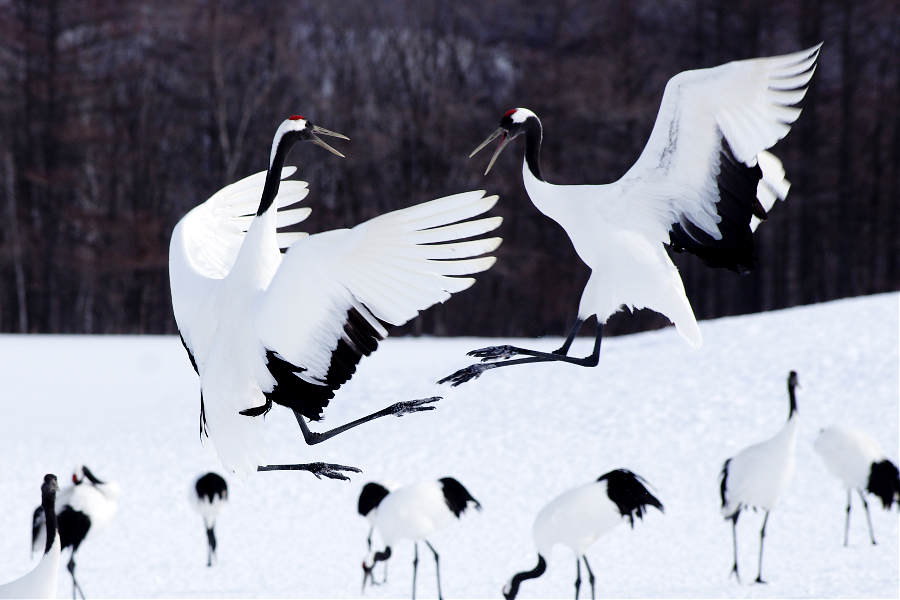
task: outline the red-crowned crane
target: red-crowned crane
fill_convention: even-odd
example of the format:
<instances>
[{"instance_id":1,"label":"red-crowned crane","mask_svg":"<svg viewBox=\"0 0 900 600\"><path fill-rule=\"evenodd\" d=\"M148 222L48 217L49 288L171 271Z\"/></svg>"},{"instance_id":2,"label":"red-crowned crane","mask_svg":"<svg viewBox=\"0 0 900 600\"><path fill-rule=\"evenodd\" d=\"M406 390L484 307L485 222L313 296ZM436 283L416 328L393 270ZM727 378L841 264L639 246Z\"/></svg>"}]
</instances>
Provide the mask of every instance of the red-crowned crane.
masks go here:
<instances>
[{"instance_id":1,"label":"red-crowned crane","mask_svg":"<svg viewBox=\"0 0 900 600\"><path fill-rule=\"evenodd\" d=\"M60 536L58 531L55 510L55 503L56 495L59 490L56 475L47 474L41 487L42 501L42 507L47 516L46 521L46 530L43 554L39 563L32 571L13 581L0 586L0 598L56 598L61 546Z\"/></svg>"},{"instance_id":2,"label":"red-crowned crane","mask_svg":"<svg viewBox=\"0 0 900 600\"><path fill-rule=\"evenodd\" d=\"M192 494L193 506L203 518L207 536L208 548L208 567L212 567L212 561L216 551L216 540L214 530L216 519L228 501L228 490L226 480L216 473L210 472L197 479Z\"/></svg>"},{"instance_id":3,"label":"red-crowned crane","mask_svg":"<svg viewBox=\"0 0 900 600\"><path fill-rule=\"evenodd\" d=\"M769 440L749 446L725 461L721 474L720 490L723 514L726 520L732 520L733 530L734 562L732 571L740 583L737 558L736 525L741 510L747 507L760 508L766 511L760 534L759 567L756 583L767 583L761 579L761 569L766 526L770 511L787 487L793 475L795 463L795 451L798 428L798 412L794 388L800 387L796 371L790 371L787 381L789 400L789 417L786 424L779 433Z\"/></svg>"},{"instance_id":4,"label":"red-crowned crane","mask_svg":"<svg viewBox=\"0 0 900 600\"><path fill-rule=\"evenodd\" d=\"M74 555L86 539L92 539L107 529L116 511L120 488L117 483L100 481L86 465L81 465L72 476L73 485L62 490L56 497L56 512L57 526L61 542L61 550L71 546L71 554L67 567L72 577L73 585L73 600L76 598L76 592L85 598L75 576L75 566ZM45 545L48 514L42 504L35 512L33 523L33 548Z\"/></svg>"},{"instance_id":5,"label":"red-crowned crane","mask_svg":"<svg viewBox=\"0 0 900 600\"><path fill-rule=\"evenodd\" d=\"M170 246L170 280L174 313L185 348L200 379L200 440L228 471L244 481L255 470L305 470L334 479L348 479L340 471L360 471L356 468L329 464L267 465L267 450L261 431L262 417L275 403L292 409L307 444L315 444L372 419L433 409L438 397L401 402L325 433L310 432L305 420L320 420L335 391L352 376L361 357L369 355L388 334L387 326L401 326L427 308L472 285L474 279L462 276L487 270L496 259L482 255L498 247L499 237L460 241L498 228L500 217L464 221L490 210L497 200L479 191L462 193L382 215L357 226L308 236L276 230L304 220L310 208L281 209L305 198L306 182L280 180L294 171L282 167L294 143L308 141L341 156L316 134L345 137L316 126L296 115L282 122L273 139L268 170L227 186L188 213L174 228Z\"/></svg>"},{"instance_id":6,"label":"red-crowned crane","mask_svg":"<svg viewBox=\"0 0 900 600\"><path fill-rule=\"evenodd\" d=\"M738 61L712 68L682 72L668 81L650 138L638 160L618 182L604 185L554 185L544 180L540 166L541 124L536 114L525 108L512 109L504 115L497 130L473 154L499 136L501 140L488 166L488 172L501 151L514 137L525 135L523 174L526 191L536 208L562 226L591 274L582 294L575 323L562 347L550 353L504 345L479 349L468 353L483 360L440 380L455 386L478 377L484 370L525 363L559 361L589 367L598 365L603 326L609 317L623 307L648 308L667 316L690 346L700 347L701 335L680 276L665 248L694 253L704 265L747 274L755 265L753 230L778 198L784 200L789 187L781 162L766 150L785 136L801 111L793 106L804 97L821 45L790 55ZM595 315L597 323L593 352L585 358L568 357L569 348L584 321ZM486 362L520 355L526 358Z\"/></svg>"},{"instance_id":7,"label":"red-crowned crane","mask_svg":"<svg viewBox=\"0 0 900 600\"><path fill-rule=\"evenodd\" d=\"M829 472L841 480L847 489L847 502L844 546L848 545L851 502L851 491L856 488L865 509L871 542L876 545L867 502L863 492L864 490L879 497L885 510L890 510L896 499L900 505L900 477L897 466L886 457L880 445L866 433L837 425L822 430L814 443L815 449L821 456Z\"/></svg>"},{"instance_id":8,"label":"red-crowned crane","mask_svg":"<svg viewBox=\"0 0 900 600\"><path fill-rule=\"evenodd\" d=\"M416 578L418 559L418 541L424 541L433 554L436 563L438 598L442 599L439 565L439 555L427 539L428 536L452 523L454 518L458 519L471 503L477 510L481 510L481 505L471 495L466 488L455 479L449 477L438 480L422 482L388 491L385 487L371 483L364 488L360 498L359 511L367 510L364 517L374 513L373 522L386 546L383 551L369 552L363 562L364 577L362 590L369 578L375 586L375 581L372 572L377 562L386 561L391 557L393 544L403 539L413 541L415 550L413 566L412 598L415 600Z\"/></svg>"},{"instance_id":9,"label":"red-crowned crane","mask_svg":"<svg viewBox=\"0 0 900 600\"><path fill-rule=\"evenodd\" d=\"M538 513L533 526L533 536L538 555L538 565L530 571L517 573L503 588L503 594L507 600L512 600L517 596L522 581L539 577L545 572L552 548L557 544L565 545L575 554L577 570L574 599L578 600L582 580L580 562L584 561L591 588L591 597L595 599L595 577L588 563L585 552L596 540L624 522L629 522L633 529L635 516L642 519L649 505L663 511L662 503L645 488L641 477L627 470L619 469L604 474L595 481L569 490L555 498Z\"/></svg>"}]
</instances>

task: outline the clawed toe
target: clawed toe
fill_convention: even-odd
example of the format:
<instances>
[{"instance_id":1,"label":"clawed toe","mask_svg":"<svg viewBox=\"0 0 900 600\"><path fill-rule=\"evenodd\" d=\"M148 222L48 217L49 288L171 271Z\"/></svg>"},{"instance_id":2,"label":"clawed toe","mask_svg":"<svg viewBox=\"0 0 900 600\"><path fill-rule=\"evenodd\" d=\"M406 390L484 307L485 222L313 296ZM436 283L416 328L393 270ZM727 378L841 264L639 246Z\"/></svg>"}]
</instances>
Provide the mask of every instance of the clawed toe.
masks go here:
<instances>
[{"instance_id":1,"label":"clawed toe","mask_svg":"<svg viewBox=\"0 0 900 600\"><path fill-rule=\"evenodd\" d=\"M512 346L506 345L499 346L493 346L475 350L468 352L466 355L481 358L483 362L486 361L496 359L507 359L517 354L517 352Z\"/></svg>"},{"instance_id":2,"label":"clawed toe","mask_svg":"<svg viewBox=\"0 0 900 600\"><path fill-rule=\"evenodd\" d=\"M359 468L348 466L320 462L318 463L313 463L309 465L309 471L319 479L323 476L330 479L344 480L349 481L349 477L340 472L341 471L360 473L362 472Z\"/></svg>"},{"instance_id":3,"label":"clawed toe","mask_svg":"<svg viewBox=\"0 0 900 600\"><path fill-rule=\"evenodd\" d=\"M442 399L442 397L428 397L430 398L419 399L408 401L399 402L391 407L391 413L399 417L411 413L429 410L434 410L436 406L425 406L426 404L430 404L438 401Z\"/></svg>"},{"instance_id":4,"label":"clawed toe","mask_svg":"<svg viewBox=\"0 0 900 600\"><path fill-rule=\"evenodd\" d=\"M452 374L438 381L438 384L451 382L451 387L455 387L470 380L478 378L484 370L490 367L487 365L475 364L459 370Z\"/></svg>"}]
</instances>

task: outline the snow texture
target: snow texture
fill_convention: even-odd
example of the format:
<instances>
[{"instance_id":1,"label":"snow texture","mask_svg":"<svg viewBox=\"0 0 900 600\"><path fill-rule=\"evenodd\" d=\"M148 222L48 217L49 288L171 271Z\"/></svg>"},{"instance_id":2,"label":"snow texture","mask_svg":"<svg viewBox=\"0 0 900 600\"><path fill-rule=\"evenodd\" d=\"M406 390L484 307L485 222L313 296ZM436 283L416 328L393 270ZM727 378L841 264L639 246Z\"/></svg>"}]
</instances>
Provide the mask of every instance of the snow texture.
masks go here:
<instances>
[{"instance_id":1,"label":"snow texture","mask_svg":"<svg viewBox=\"0 0 900 600\"><path fill-rule=\"evenodd\" d=\"M0 583L21 576L37 563L30 559L31 519L44 473L53 472L64 482L84 462L103 480L118 481L122 490L117 513L107 532L85 542L78 552L78 580L88 597L359 597L369 523L355 511L358 495L365 482L392 479L405 484L452 475L484 505L430 538L441 557L442 585L445 598L499 598L502 586L514 573L532 568L537 559L530 533L535 515L552 497L618 467L643 475L666 512L650 511L634 528L618 527L587 549L600 597L899 597L898 515L870 502L877 546L870 545L862 511L853 511L849 547L842 548L846 492L812 448L819 429L838 423L867 432L898 462L900 294L893 293L700 323L706 343L700 352L687 346L672 329L605 340L598 368L546 363L496 370L454 389L433 382L470 362L465 351L512 340L390 338L368 359L325 411L329 428L402 400L443 394L436 411L375 421L313 448L305 445L291 413L276 406L263 427L273 463L328 461L363 468L350 482L318 480L306 472L260 472L241 485L229 477L229 504L217 520L218 564L206 568L206 532L186 498L198 475L218 468L199 441L199 384L177 337L0 336L0 362L4 367L0 447ZM791 369L798 371L800 424L795 476L769 518L763 571L769 585L738 584L729 574L732 558L730 523L720 515L718 475L725 459L781 430L788 413L786 378ZM575 556L556 545L544 577L523 583L520 598L572 598ZM402 541L393 548L387 585L366 589L365 598L410 597L413 545ZM746 512L737 526L741 569L747 581L755 575L762 513ZM417 588L419 598L435 597L434 562L423 545ZM60 565L58 596L71 594L66 551ZM592 340L578 339L572 354L588 354ZM561 341L547 337L536 345L552 351Z\"/></svg>"}]
</instances>

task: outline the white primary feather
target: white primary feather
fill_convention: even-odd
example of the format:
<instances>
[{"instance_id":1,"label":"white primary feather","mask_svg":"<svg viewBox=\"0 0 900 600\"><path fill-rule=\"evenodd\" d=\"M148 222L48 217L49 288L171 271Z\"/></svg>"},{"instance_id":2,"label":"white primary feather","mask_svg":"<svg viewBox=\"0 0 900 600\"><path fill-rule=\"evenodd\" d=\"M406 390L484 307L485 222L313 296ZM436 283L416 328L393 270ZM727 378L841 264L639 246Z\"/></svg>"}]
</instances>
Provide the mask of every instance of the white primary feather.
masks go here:
<instances>
[{"instance_id":1,"label":"white primary feather","mask_svg":"<svg viewBox=\"0 0 900 600\"><path fill-rule=\"evenodd\" d=\"M593 270L580 304L579 319L595 314L601 323L622 307L650 308L670 318L688 343L698 348L703 341L676 268L661 246L669 243L671 225L688 221L716 240L722 239L716 205L720 201L717 184L723 140L727 142L735 158L749 167L759 164L764 176L756 187L761 205L769 209L776 198L784 199L789 186L779 159L765 151L786 135L801 111L791 106L803 98L821 45L790 55L733 62L713 68L679 73L668 82L651 136L639 159L619 181L606 185L557 186L536 178L527 162L522 166L526 188L536 207L564 227L581 259ZM533 112L520 108L513 115L521 121ZM758 218L749 225L755 230Z\"/></svg>"},{"instance_id":2,"label":"white primary feather","mask_svg":"<svg viewBox=\"0 0 900 600\"><path fill-rule=\"evenodd\" d=\"M349 310L354 309L382 339L388 334L381 322L400 326L425 309L471 286L475 279L460 276L481 272L493 265L494 257L478 257L498 247L500 238L458 241L496 229L502 220L498 217L459 222L484 213L494 205L497 196L484 197L484 192L466 192L386 214L350 229L330 231L310 236L276 233L276 227L305 219L308 209L294 209L287 218L282 211L269 210L254 219L266 175L257 174L225 188L189 213L175 228L170 246L170 275L174 313L182 336L200 375L205 422L200 433L203 443L225 468L243 480L267 459L267 449L261 433L261 420L239 412L264 406L276 383L267 367L266 350L296 367L301 381L333 390L341 385L326 382L333 353L342 339L348 341L345 331ZM305 183L283 181L276 200L278 207L292 205L306 195ZM283 258L277 249L288 241L290 246Z\"/></svg>"}]
</instances>

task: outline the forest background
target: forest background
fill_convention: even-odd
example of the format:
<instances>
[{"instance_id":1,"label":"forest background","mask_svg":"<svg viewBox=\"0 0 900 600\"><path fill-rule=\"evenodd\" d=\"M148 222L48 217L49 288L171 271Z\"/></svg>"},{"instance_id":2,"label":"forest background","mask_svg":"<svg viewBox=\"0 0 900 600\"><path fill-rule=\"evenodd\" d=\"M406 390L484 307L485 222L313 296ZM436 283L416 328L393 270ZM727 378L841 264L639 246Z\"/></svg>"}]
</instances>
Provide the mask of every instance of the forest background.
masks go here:
<instances>
[{"instance_id":1,"label":"forest background","mask_svg":"<svg viewBox=\"0 0 900 600\"><path fill-rule=\"evenodd\" d=\"M900 289L900 4L895 0L749 0L739 3L712 0L398 1L212 0L6 0L0 3L0 308L0 332L174 334L167 270L168 242L174 225L186 212L226 184L266 168L272 134L283 119L296 113L352 139L338 145L346 160L301 147L288 158L312 190L305 203L314 210L301 229L312 232L351 226L384 212L461 191L483 188L502 198L493 212L504 216L497 264L457 299L428 311L400 331L414 334L508 336L563 335L570 326L588 273L561 228L534 209L522 186L520 144L504 153L487 178L483 176L488 156L467 157L510 108L525 106L537 112L545 126L541 168L548 181L564 185L616 181L638 157L652 128L666 81L679 72L747 58L794 52L825 41L816 72L792 133L775 147L793 184L787 202L776 205L756 236L759 269L746 276L705 268L690 255L674 255L697 318L714 318ZM666 318L647 311L612 317L607 333L624 333L663 326Z\"/></svg>"}]
</instances>

